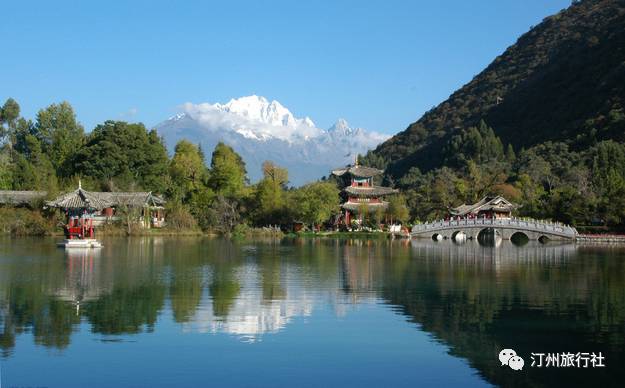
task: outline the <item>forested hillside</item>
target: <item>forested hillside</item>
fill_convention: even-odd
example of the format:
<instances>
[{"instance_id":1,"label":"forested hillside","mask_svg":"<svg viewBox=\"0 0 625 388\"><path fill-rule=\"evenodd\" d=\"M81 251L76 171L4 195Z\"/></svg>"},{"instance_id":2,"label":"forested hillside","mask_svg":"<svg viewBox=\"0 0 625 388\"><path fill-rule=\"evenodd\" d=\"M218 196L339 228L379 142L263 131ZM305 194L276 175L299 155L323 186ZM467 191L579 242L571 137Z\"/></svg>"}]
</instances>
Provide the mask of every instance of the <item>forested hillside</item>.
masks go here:
<instances>
[{"instance_id":1,"label":"forested hillside","mask_svg":"<svg viewBox=\"0 0 625 388\"><path fill-rule=\"evenodd\" d=\"M581 224L623 224L625 214L614 205L625 193L625 166L623 162L625 134L625 0L587 0L573 3L569 8L549 17L521 37L477 76L402 132L390 139L362 158L362 162L386 169L388 179L411 193L413 214L416 218L425 219L442 215L446 207L476 200L479 195L496 192L506 194L523 205L522 214Z\"/></svg>"}]
</instances>

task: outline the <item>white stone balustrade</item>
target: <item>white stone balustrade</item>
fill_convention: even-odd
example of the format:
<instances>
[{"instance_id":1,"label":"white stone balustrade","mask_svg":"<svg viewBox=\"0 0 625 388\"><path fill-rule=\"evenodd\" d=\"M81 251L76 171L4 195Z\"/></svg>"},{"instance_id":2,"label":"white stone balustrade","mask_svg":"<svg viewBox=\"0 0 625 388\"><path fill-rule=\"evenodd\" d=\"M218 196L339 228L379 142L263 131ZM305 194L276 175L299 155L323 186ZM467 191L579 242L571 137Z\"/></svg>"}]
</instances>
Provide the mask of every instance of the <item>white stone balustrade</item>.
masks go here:
<instances>
[{"instance_id":1,"label":"white stone balustrade","mask_svg":"<svg viewBox=\"0 0 625 388\"><path fill-rule=\"evenodd\" d=\"M521 232L527 235L531 232L532 234L541 235L548 237L557 237L567 239L575 239L578 233L574 227L556 222L517 218L464 218L460 219L440 220L428 223L414 225L411 232L412 236L417 237L431 233L450 231L462 231L470 235L468 232L473 231L475 236L482 230L486 228L492 228L498 230L506 230L508 236L517 232Z\"/></svg>"}]
</instances>

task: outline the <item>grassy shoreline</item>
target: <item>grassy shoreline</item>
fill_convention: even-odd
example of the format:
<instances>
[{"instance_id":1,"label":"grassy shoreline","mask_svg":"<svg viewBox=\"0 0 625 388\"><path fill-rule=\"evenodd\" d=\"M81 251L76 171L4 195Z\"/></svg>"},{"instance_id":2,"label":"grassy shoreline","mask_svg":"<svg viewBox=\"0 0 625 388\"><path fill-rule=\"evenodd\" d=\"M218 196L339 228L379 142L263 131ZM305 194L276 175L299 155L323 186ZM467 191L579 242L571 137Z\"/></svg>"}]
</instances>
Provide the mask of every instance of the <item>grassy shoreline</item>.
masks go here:
<instances>
[{"instance_id":1,"label":"grassy shoreline","mask_svg":"<svg viewBox=\"0 0 625 388\"><path fill-rule=\"evenodd\" d=\"M317 238L326 238L347 239L360 238L373 239L385 239L390 237L390 233L386 232L298 232L296 233L290 233L285 236L290 237Z\"/></svg>"}]
</instances>

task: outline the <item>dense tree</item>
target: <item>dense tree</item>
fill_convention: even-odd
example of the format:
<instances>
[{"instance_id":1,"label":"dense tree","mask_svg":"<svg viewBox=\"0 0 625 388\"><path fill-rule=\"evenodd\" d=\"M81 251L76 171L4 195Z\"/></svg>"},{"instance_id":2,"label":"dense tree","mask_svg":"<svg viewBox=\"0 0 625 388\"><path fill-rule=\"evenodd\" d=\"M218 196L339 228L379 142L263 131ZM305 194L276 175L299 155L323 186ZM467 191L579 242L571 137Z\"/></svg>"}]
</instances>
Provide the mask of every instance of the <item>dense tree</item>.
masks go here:
<instances>
[{"instance_id":1,"label":"dense tree","mask_svg":"<svg viewBox=\"0 0 625 388\"><path fill-rule=\"evenodd\" d=\"M10 154L4 148L0 148L0 190L11 190L13 183L13 166Z\"/></svg>"},{"instance_id":2,"label":"dense tree","mask_svg":"<svg viewBox=\"0 0 625 388\"><path fill-rule=\"evenodd\" d=\"M477 127L471 127L452 137L443 152L446 157L445 165L461 168L465 167L470 160L479 165L483 165L495 163L500 163L504 158L504 150L502 142L495 134L492 128L487 125L482 119Z\"/></svg>"},{"instance_id":3,"label":"dense tree","mask_svg":"<svg viewBox=\"0 0 625 388\"><path fill-rule=\"evenodd\" d=\"M24 140L25 142L25 153L14 154L15 164L13 174L14 188L20 190L45 190L51 192L55 192L58 188L58 184L56 175L53 166L48 157L41 148L40 142L32 135L27 135Z\"/></svg>"},{"instance_id":4,"label":"dense tree","mask_svg":"<svg viewBox=\"0 0 625 388\"><path fill-rule=\"evenodd\" d=\"M106 121L105 123L98 125L88 137L86 144L75 156L73 163L75 173L96 179L106 188L127 189L143 189L158 192L164 192L167 185L167 178L168 158L164 144L154 131L148 132L143 124L131 124L120 121Z\"/></svg>"},{"instance_id":5,"label":"dense tree","mask_svg":"<svg viewBox=\"0 0 625 388\"><path fill-rule=\"evenodd\" d=\"M58 104L53 104L44 109L40 110L37 115L37 120L34 129L35 134L41 143L42 149L48 156L54 168L59 176L68 176L72 173L71 159L82 146L84 144L85 136L83 127L77 122L75 113L70 104L66 102Z\"/></svg>"},{"instance_id":6,"label":"dense tree","mask_svg":"<svg viewBox=\"0 0 625 388\"><path fill-rule=\"evenodd\" d=\"M258 184L256 190L257 218L260 224L278 224L286 222L286 186L288 182L288 171L275 165L273 162L265 161L262 166L263 172L263 178Z\"/></svg>"},{"instance_id":7,"label":"dense tree","mask_svg":"<svg viewBox=\"0 0 625 388\"><path fill-rule=\"evenodd\" d=\"M406 199L404 195L398 194L400 195L394 195L389 198L389 203L387 213L390 223L405 223L409 221L409 212L408 208L406 204Z\"/></svg>"},{"instance_id":8,"label":"dense tree","mask_svg":"<svg viewBox=\"0 0 625 388\"><path fill-rule=\"evenodd\" d=\"M622 224L625 220L625 145L611 141L599 142L595 147L590 150L589 160L592 165L592 182L596 193L599 198L598 204L597 215L599 218L612 225L617 224Z\"/></svg>"},{"instance_id":9,"label":"dense tree","mask_svg":"<svg viewBox=\"0 0 625 388\"><path fill-rule=\"evenodd\" d=\"M193 144L185 140L181 140L176 146L174 155L170 163L169 169L169 173L171 177L171 185L169 189L169 196L188 203L191 212L202 229L208 229L212 225L212 216L211 207L216 194L207 186L207 182L209 174L204 162L204 155L200 147Z\"/></svg>"},{"instance_id":10,"label":"dense tree","mask_svg":"<svg viewBox=\"0 0 625 388\"><path fill-rule=\"evenodd\" d=\"M242 195L247 181L245 164L240 156L230 147L221 142L216 145L212 155L211 162L211 168L209 182L209 186L218 194L228 197L236 197Z\"/></svg>"},{"instance_id":11,"label":"dense tree","mask_svg":"<svg viewBox=\"0 0 625 388\"><path fill-rule=\"evenodd\" d=\"M290 206L293 212L293 216L311 225L312 227L328 220L339 212L339 190L333 183L327 182L315 182L307 185L295 190L291 193Z\"/></svg>"},{"instance_id":12,"label":"dense tree","mask_svg":"<svg viewBox=\"0 0 625 388\"><path fill-rule=\"evenodd\" d=\"M148 132L147 139L147 143L144 147L146 153L145 157L145 161L140 170L142 175L140 181L143 187L158 193L163 193L169 186L167 175L169 159L164 141L158 134L156 130L153 129Z\"/></svg>"},{"instance_id":13,"label":"dense tree","mask_svg":"<svg viewBox=\"0 0 625 388\"><path fill-rule=\"evenodd\" d=\"M12 98L8 98L0 109L0 142L7 142L11 149L13 142L13 131L15 130L16 124L20 114L20 108L18 103Z\"/></svg>"},{"instance_id":14,"label":"dense tree","mask_svg":"<svg viewBox=\"0 0 625 388\"><path fill-rule=\"evenodd\" d=\"M174 155L169 166L169 171L172 181L172 190L175 191L175 195L181 198L185 198L191 193L199 190L204 187L208 176L208 172L205 165L199 147L185 140L182 140L176 144Z\"/></svg>"}]
</instances>

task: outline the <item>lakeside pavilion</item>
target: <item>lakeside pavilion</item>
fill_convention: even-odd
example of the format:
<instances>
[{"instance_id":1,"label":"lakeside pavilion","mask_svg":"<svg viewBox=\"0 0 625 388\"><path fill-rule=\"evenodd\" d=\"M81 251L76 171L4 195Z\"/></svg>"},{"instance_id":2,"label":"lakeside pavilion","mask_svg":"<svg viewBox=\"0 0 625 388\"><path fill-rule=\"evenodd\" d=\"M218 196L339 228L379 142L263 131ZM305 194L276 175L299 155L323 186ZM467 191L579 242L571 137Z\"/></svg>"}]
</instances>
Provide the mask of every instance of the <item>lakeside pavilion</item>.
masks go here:
<instances>
[{"instance_id":1,"label":"lakeside pavilion","mask_svg":"<svg viewBox=\"0 0 625 388\"><path fill-rule=\"evenodd\" d=\"M519 205L513 203L501 196L484 196L481 200L474 204L470 205L464 204L454 208L449 208L450 217L473 218L512 218L512 212L519 208Z\"/></svg>"},{"instance_id":2,"label":"lakeside pavilion","mask_svg":"<svg viewBox=\"0 0 625 388\"><path fill-rule=\"evenodd\" d=\"M120 212L132 209L135 214L140 225L147 228L157 228L165 226L165 207L166 201L161 197L150 192L99 192L83 190L79 182L79 187L75 190L61 195L50 201L45 200L49 194L45 191L22 191L0 190L0 207L24 207L35 209L42 206L59 209L66 215L77 212L87 210L95 226L109 222L120 220Z\"/></svg>"},{"instance_id":3,"label":"lakeside pavilion","mask_svg":"<svg viewBox=\"0 0 625 388\"><path fill-rule=\"evenodd\" d=\"M164 226L165 221L164 212L165 200L159 196L155 195L150 192L95 192L84 190L79 183L79 187L75 190L61 195L51 201L46 202L46 206L59 209L69 216L75 213L87 211L95 226L120 219L120 212L134 209L133 215L141 226L147 228L158 228Z\"/></svg>"},{"instance_id":4,"label":"lakeside pavilion","mask_svg":"<svg viewBox=\"0 0 625 388\"><path fill-rule=\"evenodd\" d=\"M373 178L382 174L384 170L363 166L356 164L333 170L332 174L343 179L344 187L342 193L343 203L340 205L343 210L342 218L339 222L350 227L352 220L356 220L362 221L364 211L370 214L374 213L380 209L386 209L389 203L383 200L384 196L391 194L398 193L398 190L389 187L377 186L373 183Z\"/></svg>"}]
</instances>

